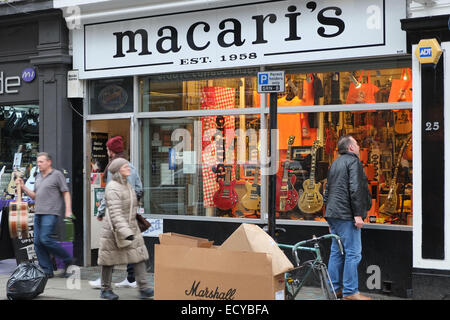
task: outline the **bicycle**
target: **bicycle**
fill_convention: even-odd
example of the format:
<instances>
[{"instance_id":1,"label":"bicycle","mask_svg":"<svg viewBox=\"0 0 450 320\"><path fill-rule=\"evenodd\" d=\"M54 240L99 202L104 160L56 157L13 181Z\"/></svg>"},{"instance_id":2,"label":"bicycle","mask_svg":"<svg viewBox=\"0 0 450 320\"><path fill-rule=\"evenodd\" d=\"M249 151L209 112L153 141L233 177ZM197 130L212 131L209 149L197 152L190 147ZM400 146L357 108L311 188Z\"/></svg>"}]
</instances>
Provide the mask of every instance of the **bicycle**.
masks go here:
<instances>
[{"instance_id":1,"label":"bicycle","mask_svg":"<svg viewBox=\"0 0 450 320\"><path fill-rule=\"evenodd\" d=\"M313 280L310 276L315 275L319 278L320 285L323 295L326 300L337 300L336 293L331 282L326 264L323 261L319 243L324 240L333 238L336 239L340 249L341 254L344 254L343 247L339 236L332 234L327 234L320 237L312 236L314 238L298 242L294 245L278 244L280 248L292 249L292 253L295 260L295 268L285 273L285 296L287 300L294 300L307 282ZM301 265L298 251L303 251L312 253L315 257L314 259L305 261ZM304 246L313 243L312 247Z\"/></svg>"}]
</instances>

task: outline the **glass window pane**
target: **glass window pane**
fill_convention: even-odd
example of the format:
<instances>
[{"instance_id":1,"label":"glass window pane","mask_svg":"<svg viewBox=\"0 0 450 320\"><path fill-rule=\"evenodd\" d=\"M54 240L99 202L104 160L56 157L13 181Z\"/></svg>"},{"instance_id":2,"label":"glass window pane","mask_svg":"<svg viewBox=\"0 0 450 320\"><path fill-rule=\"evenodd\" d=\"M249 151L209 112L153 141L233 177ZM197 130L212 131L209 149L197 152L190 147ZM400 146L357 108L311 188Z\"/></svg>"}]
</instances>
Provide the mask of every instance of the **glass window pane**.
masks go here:
<instances>
[{"instance_id":1,"label":"glass window pane","mask_svg":"<svg viewBox=\"0 0 450 320\"><path fill-rule=\"evenodd\" d=\"M225 71L209 71L194 73L180 74L158 75L140 78L139 82L140 90L140 111L146 112L167 111L196 110L226 109L235 108L251 108L260 106L260 98L258 93L257 95L256 76L257 70L239 70L239 72ZM222 93L218 96L216 87L221 89Z\"/></svg>"},{"instance_id":2,"label":"glass window pane","mask_svg":"<svg viewBox=\"0 0 450 320\"><path fill-rule=\"evenodd\" d=\"M146 119L141 121L141 174L144 186L144 202L146 211L155 214L242 217L259 217L259 180L255 180L255 170L258 166L259 130L260 123L259 116L251 115L194 117L168 119Z\"/></svg>"},{"instance_id":3,"label":"glass window pane","mask_svg":"<svg viewBox=\"0 0 450 320\"><path fill-rule=\"evenodd\" d=\"M360 155L368 180L373 202L366 221L373 223L410 224L412 212L411 204L412 188L412 144L411 140L412 126L412 111L408 109L396 110L357 112L295 113L278 115L280 164L278 170L279 190L288 189L280 196L289 196L285 203L276 208L281 219L324 220L323 192L329 168L338 155L337 150L337 141L340 136L350 134L357 140L361 148ZM298 199L297 205L290 206L287 202L291 199Z\"/></svg>"},{"instance_id":4,"label":"glass window pane","mask_svg":"<svg viewBox=\"0 0 450 320\"><path fill-rule=\"evenodd\" d=\"M376 103L399 102L412 101L412 85L411 68L393 68L389 69L362 70L347 72L299 73L286 73L286 92L278 94L278 106L283 107L340 104L355 104Z\"/></svg>"},{"instance_id":5,"label":"glass window pane","mask_svg":"<svg viewBox=\"0 0 450 320\"><path fill-rule=\"evenodd\" d=\"M90 93L89 114L97 114L120 113L133 112L133 79L131 76L126 78L105 79L95 80L90 82Z\"/></svg>"},{"instance_id":6,"label":"glass window pane","mask_svg":"<svg viewBox=\"0 0 450 320\"><path fill-rule=\"evenodd\" d=\"M4 196L10 196L14 197L15 191L15 186L12 175L13 170L20 170L23 175L26 186L30 188L34 188L34 183L36 168L36 157L39 150L39 105L17 105L13 106L0 106L0 126L1 130L0 149L0 170L4 173L1 175L0 188Z\"/></svg>"}]
</instances>

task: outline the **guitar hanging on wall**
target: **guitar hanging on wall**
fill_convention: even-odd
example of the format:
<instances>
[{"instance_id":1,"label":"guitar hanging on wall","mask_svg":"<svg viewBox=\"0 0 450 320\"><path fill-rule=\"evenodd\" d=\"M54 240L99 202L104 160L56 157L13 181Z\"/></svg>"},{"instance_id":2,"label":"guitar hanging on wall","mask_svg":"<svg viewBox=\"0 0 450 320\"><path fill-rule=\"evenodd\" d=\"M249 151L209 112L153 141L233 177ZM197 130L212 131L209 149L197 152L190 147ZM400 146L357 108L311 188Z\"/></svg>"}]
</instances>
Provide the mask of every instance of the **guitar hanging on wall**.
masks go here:
<instances>
[{"instance_id":1,"label":"guitar hanging on wall","mask_svg":"<svg viewBox=\"0 0 450 320\"><path fill-rule=\"evenodd\" d=\"M382 206L380 207L379 211L384 214L389 215L395 214L397 211L398 200L397 189L398 189L397 180L398 170L400 166L402 157L405 150L411 141L412 135L410 134L404 142L400 150L393 177L390 183L389 191L386 199Z\"/></svg>"},{"instance_id":2,"label":"guitar hanging on wall","mask_svg":"<svg viewBox=\"0 0 450 320\"><path fill-rule=\"evenodd\" d=\"M236 181L231 179L231 170L232 166L227 165L225 168L225 179L221 179L218 181L219 185L219 190L217 190L213 197L213 201L217 208L224 210L228 210L233 208L237 205L238 201L238 196L234 188Z\"/></svg>"},{"instance_id":3,"label":"guitar hanging on wall","mask_svg":"<svg viewBox=\"0 0 450 320\"><path fill-rule=\"evenodd\" d=\"M319 211L323 205L323 198L319 191L321 184L320 182L316 183L315 182L316 153L318 146L319 141L317 139L313 144L311 152L312 157L311 164L310 178L303 182L303 188L304 190L298 202L298 206L301 211L305 213L312 214Z\"/></svg>"},{"instance_id":4,"label":"guitar hanging on wall","mask_svg":"<svg viewBox=\"0 0 450 320\"><path fill-rule=\"evenodd\" d=\"M231 179L232 166L228 165L224 165L226 152L225 149L225 118L222 116L216 116L216 125L218 130L214 137L216 141L216 151L217 157L222 162L213 169L217 175L216 180L219 185L219 189L215 193L213 197L213 201L216 207L223 210L229 210L234 208L238 202L238 196L234 188L236 181Z\"/></svg>"},{"instance_id":5,"label":"guitar hanging on wall","mask_svg":"<svg viewBox=\"0 0 450 320\"><path fill-rule=\"evenodd\" d=\"M288 140L288 147L286 156L286 160L283 164L283 176L281 179L277 175L277 183L276 206L276 210L280 212L286 212L292 210L296 206L299 196L298 192L294 189L294 185L297 177L293 175L289 178L288 170L291 152L291 149L295 139L295 136L290 136Z\"/></svg>"},{"instance_id":6,"label":"guitar hanging on wall","mask_svg":"<svg viewBox=\"0 0 450 320\"><path fill-rule=\"evenodd\" d=\"M256 166L255 171L253 183L248 182L247 181L245 185L247 192L242 198L241 202L244 207L245 208L249 210L260 210L260 195L259 172L260 168Z\"/></svg>"}]
</instances>

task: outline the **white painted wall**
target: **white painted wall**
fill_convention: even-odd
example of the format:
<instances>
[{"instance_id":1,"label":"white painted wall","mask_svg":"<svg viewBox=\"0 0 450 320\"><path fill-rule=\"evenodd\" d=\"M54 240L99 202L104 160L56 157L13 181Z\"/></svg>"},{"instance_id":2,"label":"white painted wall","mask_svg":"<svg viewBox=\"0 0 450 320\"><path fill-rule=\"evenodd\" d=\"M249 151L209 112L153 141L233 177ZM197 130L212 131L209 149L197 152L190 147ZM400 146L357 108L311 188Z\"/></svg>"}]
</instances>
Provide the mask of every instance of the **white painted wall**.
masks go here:
<instances>
[{"instance_id":1,"label":"white painted wall","mask_svg":"<svg viewBox=\"0 0 450 320\"><path fill-rule=\"evenodd\" d=\"M444 226L445 238L445 260L422 259L421 244L422 246L422 198L421 200L422 188L428 188L422 185L421 140L422 142L421 95L421 80L420 65L417 57L413 53L412 58L413 80L413 166L413 213L413 267L418 268L429 269L450 270L450 181L446 178L444 190L445 201L444 205L445 215ZM449 159L450 151L450 112L450 90L444 90L444 120L445 134L444 138L445 148L445 159ZM450 69L449 65L450 53L450 42L440 44L444 52L440 59L445 59L444 68L444 88L449 88L449 79ZM450 178L450 161L445 161L445 176ZM412 52L414 53L416 49L418 45L413 45Z\"/></svg>"}]
</instances>

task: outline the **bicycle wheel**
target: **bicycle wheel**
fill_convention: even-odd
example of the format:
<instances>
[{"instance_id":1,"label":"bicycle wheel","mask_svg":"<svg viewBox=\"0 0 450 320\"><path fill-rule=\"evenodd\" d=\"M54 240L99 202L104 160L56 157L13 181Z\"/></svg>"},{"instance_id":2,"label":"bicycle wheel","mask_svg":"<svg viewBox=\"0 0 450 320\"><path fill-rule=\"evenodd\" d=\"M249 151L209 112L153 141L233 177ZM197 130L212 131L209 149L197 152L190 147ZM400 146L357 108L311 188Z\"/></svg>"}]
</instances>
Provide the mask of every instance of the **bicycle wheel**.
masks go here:
<instances>
[{"instance_id":1,"label":"bicycle wheel","mask_svg":"<svg viewBox=\"0 0 450 320\"><path fill-rule=\"evenodd\" d=\"M318 266L319 272L319 276L321 280L321 285L324 296L327 300L337 300L337 297L328 272L327 268L325 264L320 264L322 265Z\"/></svg>"}]
</instances>

